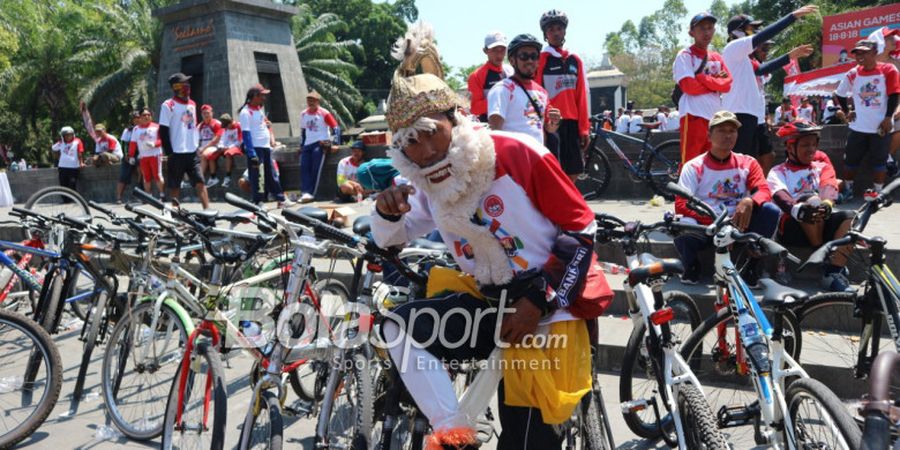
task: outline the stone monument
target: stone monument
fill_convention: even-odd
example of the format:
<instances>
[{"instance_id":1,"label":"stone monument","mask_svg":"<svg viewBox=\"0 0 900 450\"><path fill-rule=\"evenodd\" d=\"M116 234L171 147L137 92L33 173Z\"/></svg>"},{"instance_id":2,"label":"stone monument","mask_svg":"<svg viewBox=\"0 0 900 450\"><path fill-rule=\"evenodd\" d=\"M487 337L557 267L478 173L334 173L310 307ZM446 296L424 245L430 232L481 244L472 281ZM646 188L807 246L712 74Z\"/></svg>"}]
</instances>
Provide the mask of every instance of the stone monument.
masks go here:
<instances>
[{"instance_id":1,"label":"stone monument","mask_svg":"<svg viewBox=\"0 0 900 450\"><path fill-rule=\"evenodd\" d=\"M276 4L269 0L184 0L177 4L156 10L152 13L163 25L157 105L171 93L167 80L172 73L181 72L191 76L192 97L199 105L205 103L212 105L217 116L226 112L236 117L237 110L244 102L247 90L258 81L271 91L266 108L277 137L300 136L300 113L306 107L305 98L307 90L291 31L291 19L299 10L294 7Z\"/></svg>"}]
</instances>

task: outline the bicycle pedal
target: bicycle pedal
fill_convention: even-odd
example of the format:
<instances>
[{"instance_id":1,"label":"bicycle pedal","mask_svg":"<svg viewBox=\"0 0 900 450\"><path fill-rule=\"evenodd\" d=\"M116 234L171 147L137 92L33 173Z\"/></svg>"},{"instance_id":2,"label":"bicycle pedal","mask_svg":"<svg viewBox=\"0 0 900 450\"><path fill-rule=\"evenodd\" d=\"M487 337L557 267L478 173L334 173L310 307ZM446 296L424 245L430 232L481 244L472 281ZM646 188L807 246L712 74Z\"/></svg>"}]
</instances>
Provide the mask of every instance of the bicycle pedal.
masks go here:
<instances>
[{"instance_id":1,"label":"bicycle pedal","mask_svg":"<svg viewBox=\"0 0 900 450\"><path fill-rule=\"evenodd\" d=\"M725 428L736 427L746 425L753 421L757 421L760 411L757 403L749 405L737 406L730 407L726 406L722 406L717 413L717 421L719 428Z\"/></svg>"},{"instance_id":2,"label":"bicycle pedal","mask_svg":"<svg viewBox=\"0 0 900 450\"><path fill-rule=\"evenodd\" d=\"M623 414L633 413L644 410L649 406L649 402L645 399L638 399L630 401L621 403L621 410Z\"/></svg>"},{"instance_id":3,"label":"bicycle pedal","mask_svg":"<svg viewBox=\"0 0 900 450\"><path fill-rule=\"evenodd\" d=\"M297 400L291 405L284 408L285 415L290 416L298 416L309 415L313 410L314 403L302 400Z\"/></svg>"}]
</instances>

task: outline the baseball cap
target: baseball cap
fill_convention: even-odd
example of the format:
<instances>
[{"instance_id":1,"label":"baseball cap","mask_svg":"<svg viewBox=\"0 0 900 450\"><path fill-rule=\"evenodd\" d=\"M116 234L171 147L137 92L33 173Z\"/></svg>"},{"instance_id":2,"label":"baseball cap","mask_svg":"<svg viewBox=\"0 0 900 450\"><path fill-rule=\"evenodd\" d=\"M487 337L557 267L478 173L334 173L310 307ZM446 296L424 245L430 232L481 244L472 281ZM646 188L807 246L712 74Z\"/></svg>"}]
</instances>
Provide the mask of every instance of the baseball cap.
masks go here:
<instances>
[{"instance_id":1,"label":"baseball cap","mask_svg":"<svg viewBox=\"0 0 900 450\"><path fill-rule=\"evenodd\" d=\"M484 48L489 49L500 46L508 47L508 42L506 36L502 33L498 31L492 31L485 36L484 43Z\"/></svg>"},{"instance_id":2,"label":"baseball cap","mask_svg":"<svg viewBox=\"0 0 900 450\"><path fill-rule=\"evenodd\" d=\"M711 20L714 24L718 21L710 12L705 11L696 15L691 19L690 24L690 28L692 29L701 22L705 20Z\"/></svg>"},{"instance_id":3,"label":"baseball cap","mask_svg":"<svg viewBox=\"0 0 900 450\"><path fill-rule=\"evenodd\" d=\"M74 130L72 127L68 126L63 126L60 131L60 135L73 134L74 134Z\"/></svg>"},{"instance_id":4,"label":"baseball cap","mask_svg":"<svg viewBox=\"0 0 900 450\"><path fill-rule=\"evenodd\" d=\"M173 74L167 79L170 85L177 83L183 83L189 81L191 78L191 76L186 75L180 72Z\"/></svg>"},{"instance_id":5,"label":"baseball cap","mask_svg":"<svg viewBox=\"0 0 900 450\"><path fill-rule=\"evenodd\" d=\"M733 112L723 110L715 113L709 123L708 129L711 130L716 126L728 122L735 124L739 128L742 125Z\"/></svg>"},{"instance_id":6,"label":"baseball cap","mask_svg":"<svg viewBox=\"0 0 900 450\"><path fill-rule=\"evenodd\" d=\"M213 109L211 105L207 104L203 104L200 109L201 112L207 110L212 111Z\"/></svg>"},{"instance_id":7,"label":"baseball cap","mask_svg":"<svg viewBox=\"0 0 900 450\"><path fill-rule=\"evenodd\" d=\"M750 16L745 14L741 14L731 17L727 24L727 29L728 35L737 30L740 30L749 25L749 26L758 27L762 25L762 21L753 19L754 18Z\"/></svg>"},{"instance_id":8,"label":"baseball cap","mask_svg":"<svg viewBox=\"0 0 900 450\"><path fill-rule=\"evenodd\" d=\"M359 149L365 151L366 147L362 140L358 140L354 142L353 142L351 146L351 149Z\"/></svg>"},{"instance_id":9,"label":"baseball cap","mask_svg":"<svg viewBox=\"0 0 900 450\"><path fill-rule=\"evenodd\" d=\"M877 51L878 46L876 42L868 39L864 39L857 42L854 47L850 52L853 53L860 51L864 52L871 51Z\"/></svg>"},{"instance_id":10,"label":"baseball cap","mask_svg":"<svg viewBox=\"0 0 900 450\"><path fill-rule=\"evenodd\" d=\"M249 96L253 96L259 94L266 94L270 93L270 90L266 89L262 84L258 83L250 87L248 94Z\"/></svg>"},{"instance_id":11,"label":"baseball cap","mask_svg":"<svg viewBox=\"0 0 900 450\"><path fill-rule=\"evenodd\" d=\"M100 123L99 123L94 126L94 130L97 131L106 131L106 128L104 124Z\"/></svg>"}]
</instances>

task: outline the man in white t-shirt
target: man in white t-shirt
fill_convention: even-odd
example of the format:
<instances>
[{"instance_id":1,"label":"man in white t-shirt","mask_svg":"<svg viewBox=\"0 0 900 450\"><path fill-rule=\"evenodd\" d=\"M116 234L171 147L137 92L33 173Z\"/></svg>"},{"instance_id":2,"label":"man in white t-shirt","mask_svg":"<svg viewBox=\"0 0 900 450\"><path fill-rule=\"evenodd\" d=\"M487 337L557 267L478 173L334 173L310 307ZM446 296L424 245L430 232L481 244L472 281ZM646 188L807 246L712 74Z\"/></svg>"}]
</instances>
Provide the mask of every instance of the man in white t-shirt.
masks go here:
<instances>
[{"instance_id":1,"label":"man in white t-shirt","mask_svg":"<svg viewBox=\"0 0 900 450\"><path fill-rule=\"evenodd\" d=\"M618 118L616 122L616 132L621 133L628 133L629 129L629 125L631 120L631 116L632 112L629 110L625 110Z\"/></svg>"},{"instance_id":2,"label":"man in white t-shirt","mask_svg":"<svg viewBox=\"0 0 900 450\"><path fill-rule=\"evenodd\" d=\"M105 125L101 123L97 123L94 128L96 138L95 145L95 154L92 158L92 164L96 167L100 167L120 162L123 156L123 152L119 141L113 136L107 133Z\"/></svg>"},{"instance_id":3,"label":"man in white t-shirt","mask_svg":"<svg viewBox=\"0 0 900 450\"><path fill-rule=\"evenodd\" d=\"M897 111L900 98L900 77L897 69L894 65L877 61L877 44L870 40L860 40L851 52L858 64L843 76L835 94L843 110L848 110L848 98L853 97L854 111L848 114L850 132L844 157L844 191L840 200L844 201L853 197L853 185L856 173L862 160L867 154L873 167L873 177L874 187L878 192L882 189L886 179L886 166L894 115Z\"/></svg>"},{"instance_id":4,"label":"man in white t-shirt","mask_svg":"<svg viewBox=\"0 0 900 450\"><path fill-rule=\"evenodd\" d=\"M634 110L629 123L629 132L634 134L635 133L640 133L642 130L642 124L644 123L643 116L643 112L640 110Z\"/></svg>"},{"instance_id":5,"label":"man in white t-shirt","mask_svg":"<svg viewBox=\"0 0 900 450\"><path fill-rule=\"evenodd\" d=\"M79 175L80 168L84 166L82 156L84 149L82 141L76 137L72 127L66 126L60 130L61 140L55 143L52 147L52 151L58 154L58 179L61 186L76 190L77 182Z\"/></svg>"},{"instance_id":6,"label":"man in white t-shirt","mask_svg":"<svg viewBox=\"0 0 900 450\"><path fill-rule=\"evenodd\" d=\"M175 73L167 79L174 93L173 97L163 102L160 109L159 122L160 127L159 132L164 152L167 156L167 171L165 179L171 199L179 199L182 179L187 175L191 184L195 189L204 209L209 208L209 199L207 190L202 176L198 151L199 141L197 110L195 102L190 99L191 86L189 81L191 77L180 73Z\"/></svg>"},{"instance_id":7,"label":"man in white t-shirt","mask_svg":"<svg viewBox=\"0 0 900 450\"><path fill-rule=\"evenodd\" d=\"M660 131L668 131L668 120L667 116L665 112L666 108L665 106L659 106L656 115L657 129Z\"/></svg>"},{"instance_id":8,"label":"man in white t-shirt","mask_svg":"<svg viewBox=\"0 0 900 450\"><path fill-rule=\"evenodd\" d=\"M813 123L817 122L815 115L815 110L808 97L803 97L801 101L801 105L798 109L798 118Z\"/></svg>"},{"instance_id":9,"label":"man in white t-shirt","mask_svg":"<svg viewBox=\"0 0 900 450\"><path fill-rule=\"evenodd\" d=\"M285 199L280 182L279 172L275 170L271 153L273 140L269 128L263 106L270 91L260 84L256 84L248 90L244 104L239 111L239 121L243 136L244 152L246 156L251 185L253 189L252 198L253 203L259 204L267 200L269 195L275 196L281 207L290 205Z\"/></svg>"},{"instance_id":10,"label":"man in white t-shirt","mask_svg":"<svg viewBox=\"0 0 900 450\"><path fill-rule=\"evenodd\" d=\"M301 114L302 139L301 158L301 202L305 203L313 201L317 191L319 178L327 155L336 149L335 145L340 143L340 128L336 119L329 111L320 106L321 96L314 89L306 97L307 107Z\"/></svg>"},{"instance_id":11,"label":"man in white t-shirt","mask_svg":"<svg viewBox=\"0 0 900 450\"><path fill-rule=\"evenodd\" d=\"M672 110L668 107L666 107L665 111L667 115L667 131L675 131L679 130L680 122L680 116L678 110Z\"/></svg>"},{"instance_id":12,"label":"man in white t-shirt","mask_svg":"<svg viewBox=\"0 0 900 450\"><path fill-rule=\"evenodd\" d=\"M549 108L548 92L539 84L533 81L542 44L533 36L528 34L519 34L508 45L508 59L514 71L513 75L498 82L489 91L487 100L488 123L492 129L524 133L533 137L543 145L545 141L545 132L552 133L557 131L561 118L559 110L555 108Z\"/></svg>"},{"instance_id":13,"label":"man in white t-shirt","mask_svg":"<svg viewBox=\"0 0 900 450\"><path fill-rule=\"evenodd\" d=\"M123 157L120 167L120 172L116 190L116 202L120 205L123 201L123 195L125 189L132 179L132 173L136 166L127 159ZM120 139L120 144L125 147L129 146L131 139L133 128L137 126L140 118L140 111L132 111L130 114L131 126L124 130Z\"/></svg>"},{"instance_id":14,"label":"man in white t-shirt","mask_svg":"<svg viewBox=\"0 0 900 450\"><path fill-rule=\"evenodd\" d=\"M790 98L784 97L782 101L781 105L776 108L774 118L776 126L782 126L788 123L790 123L797 119L798 114L796 108L792 107Z\"/></svg>"},{"instance_id":15,"label":"man in white t-shirt","mask_svg":"<svg viewBox=\"0 0 900 450\"><path fill-rule=\"evenodd\" d=\"M338 164L336 173L339 192L339 200L342 202L355 202L360 199L367 193L363 186L359 183L357 174L359 167L364 161L366 148L362 141L355 141L351 146L351 155L341 159Z\"/></svg>"}]
</instances>

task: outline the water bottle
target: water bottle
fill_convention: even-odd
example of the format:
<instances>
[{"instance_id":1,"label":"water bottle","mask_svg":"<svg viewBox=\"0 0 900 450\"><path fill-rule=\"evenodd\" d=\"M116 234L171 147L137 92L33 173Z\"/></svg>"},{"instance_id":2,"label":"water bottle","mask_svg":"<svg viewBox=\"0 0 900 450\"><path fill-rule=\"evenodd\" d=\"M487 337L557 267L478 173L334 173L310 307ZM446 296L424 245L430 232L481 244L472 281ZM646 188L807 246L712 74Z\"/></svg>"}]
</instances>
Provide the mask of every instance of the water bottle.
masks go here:
<instances>
[{"instance_id":1,"label":"water bottle","mask_svg":"<svg viewBox=\"0 0 900 450\"><path fill-rule=\"evenodd\" d=\"M260 325L256 322L247 320L242 320L239 322L243 335L248 338L255 338L261 334L261 329Z\"/></svg>"},{"instance_id":2,"label":"water bottle","mask_svg":"<svg viewBox=\"0 0 900 450\"><path fill-rule=\"evenodd\" d=\"M770 372L770 364L767 344L757 321L750 313L748 309L745 308L738 311L738 325L740 328L740 335L749 360L757 373L762 374Z\"/></svg>"}]
</instances>

